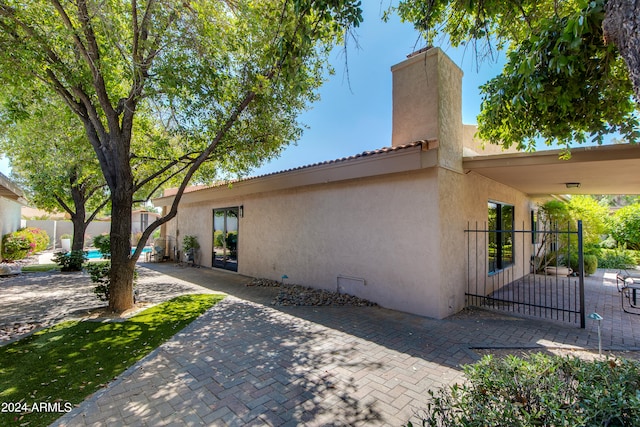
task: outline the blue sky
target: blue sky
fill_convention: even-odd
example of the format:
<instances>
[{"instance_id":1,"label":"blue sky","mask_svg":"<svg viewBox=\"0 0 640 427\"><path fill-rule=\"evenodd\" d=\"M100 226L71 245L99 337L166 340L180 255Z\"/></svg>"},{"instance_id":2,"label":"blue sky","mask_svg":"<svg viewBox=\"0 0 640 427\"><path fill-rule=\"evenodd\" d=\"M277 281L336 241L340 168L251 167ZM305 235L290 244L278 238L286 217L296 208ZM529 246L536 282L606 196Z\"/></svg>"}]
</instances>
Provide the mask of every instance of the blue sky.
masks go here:
<instances>
[{"instance_id":1,"label":"blue sky","mask_svg":"<svg viewBox=\"0 0 640 427\"><path fill-rule=\"evenodd\" d=\"M364 21L355 31L357 44L349 39L346 62L343 49L337 48L329 57L335 72L320 89L321 100L312 105L310 110L299 118L308 127L299 141L289 146L279 158L250 173L254 176L344 157L391 145L392 97L392 78L390 67L406 59L407 54L424 47L425 43L411 25L401 23L397 17L387 23L382 22L381 17L386 2L367 1L363 7ZM480 99L478 86L498 74L502 67L502 63L482 62L479 66L471 49L455 49L445 46L440 46L463 70L463 121L470 124L475 123L480 109ZM10 173L7 160L3 158L0 162L0 171L6 175Z\"/></svg>"},{"instance_id":2,"label":"blue sky","mask_svg":"<svg viewBox=\"0 0 640 427\"><path fill-rule=\"evenodd\" d=\"M280 157L252 172L252 176L265 174L352 155L391 145L392 101L392 76L390 67L406 59L408 54L426 45L409 23L401 23L396 16L392 22L385 23L381 21L382 10L379 2L368 2L364 9L364 22L356 31L358 48L352 40L348 41L347 60L346 65L343 49L335 49L330 58L335 74L320 88L321 100L312 105L311 109L300 117L300 121L309 127L297 144L289 146ZM478 65L472 49L455 48L439 46L463 71L463 123L474 124L479 113L481 100L478 87L500 72L505 61L484 61Z\"/></svg>"}]
</instances>

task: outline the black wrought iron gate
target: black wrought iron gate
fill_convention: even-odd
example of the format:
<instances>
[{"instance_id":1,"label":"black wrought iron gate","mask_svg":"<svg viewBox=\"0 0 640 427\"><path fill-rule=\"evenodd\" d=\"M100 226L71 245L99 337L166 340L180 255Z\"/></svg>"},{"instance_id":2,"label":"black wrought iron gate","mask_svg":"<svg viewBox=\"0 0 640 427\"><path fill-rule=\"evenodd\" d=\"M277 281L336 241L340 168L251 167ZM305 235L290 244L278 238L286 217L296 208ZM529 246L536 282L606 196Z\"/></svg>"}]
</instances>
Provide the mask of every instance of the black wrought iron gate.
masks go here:
<instances>
[{"instance_id":1,"label":"black wrought iron gate","mask_svg":"<svg viewBox=\"0 0 640 427\"><path fill-rule=\"evenodd\" d=\"M584 269L582 239L582 224L579 220L576 228L568 226L563 230L557 228L536 230L525 230L524 226L519 230L493 230L483 227L469 225L465 231L467 239L467 287L466 298L467 306L473 306L517 313L523 315L532 316L578 324L581 328L585 327ZM499 249L500 257L506 253L507 262L496 262L496 236L502 243Z\"/></svg>"}]
</instances>

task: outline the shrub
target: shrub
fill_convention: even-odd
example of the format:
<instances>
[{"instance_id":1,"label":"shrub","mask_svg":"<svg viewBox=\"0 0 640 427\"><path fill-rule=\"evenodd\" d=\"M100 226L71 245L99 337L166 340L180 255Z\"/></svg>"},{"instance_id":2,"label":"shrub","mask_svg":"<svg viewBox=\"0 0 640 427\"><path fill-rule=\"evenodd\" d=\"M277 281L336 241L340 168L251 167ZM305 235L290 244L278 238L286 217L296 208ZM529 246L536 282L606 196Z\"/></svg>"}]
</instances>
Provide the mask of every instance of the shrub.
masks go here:
<instances>
[{"instance_id":1,"label":"shrub","mask_svg":"<svg viewBox=\"0 0 640 427\"><path fill-rule=\"evenodd\" d=\"M66 234L62 234L60 237L61 241L63 239L67 239L71 240L73 238L72 234L64 233Z\"/></svg>"},{"instance_id":2,"label":"shrub","mask_svg":"<svg viewBox=\"0 0 640 427\"><path fill-rule=\"evenodd\" d=\"M111 264L109 260L104 262L96 262L87 264L86 268L90 275L92 282L97 283L93 290L99 300L108 302L110 294L109 287L110 289L110 272ZM134 288L136 284L137 271L134 271ZM134 290L134 303L137 298L137 291Z\"/></svg>"},{"instance_id":3,"label":"shrub","mask_svg":"<svg viewBox=\"0 0 640 427\"><path fill-rule=\"evenodd\" d=\"M36 252L40 252L46 249L49 244L49 238L47 234L44 230L32 227L23 228L3 236L3 242L2 255L5 260L15 260L22 259Z\"/></svg>"},{"instance_id":4,"label":"shrub","mask_svg":"<svg viewBox=\"0 0 640 427\"><path fill-rule=\"evenodd\" d=\"M86 268L90 275L92 282L97 284L95 285L94 292L99 300L104 301L109 301L110 271L110 260L105 262L101 262L89 263Z\"/></svg>"},{"instance_id":5,"label":"shrub","mask_svg":"<svg viewBox=\"0 0 640 427\"><path fill-rule=\"evenodd\" d=\"M220 230L216 230L214 233L214 246L217 247L223 247L224 245L224 233Z\"/></svg>"},{"instance_id":6,"label":"shrub","mask_svg":"<svg viewBox=\"0 0 640 427\"><path fill-rule=\"evenodd\" d=\"M608 236L606 239L601 242L600 243L601 248L608 249L613 249L617 248L618 245L616 241L612 236Z\"/></svg>"},{"instance_id":7,"label":"shrub","mask_svg":"<svg viewBox=\"0 0 640 427\"><path fill-rule=\"evenodd\" d=\"M33 227L29 227L19 230L19 231L27 234L31 234L35 243L35 247L34 252L40 252L46 250L49 245L49 237L45 230Z\"/></svg>"},{"instance_id":8,"label":"shrub","mask_svg":"<svg viewBox=\"0 0 640 427\"><path fill-rule=\"evenodd\" d=\"M226 248L231 251L235 251L237 248L237 243L238 237L236 231L232 231L227 234L225 243L225 239L224 234L221 230L214 231L214 247L224 247L226 242Z\"/></svg>"},{"instance_id":9,"label":"shrub","mask_svg":"<svg viewBox=\"0 0 640 427\"><path fill-rule=\"evenodd\" d=\"M83 263L88 260L86 252L80 250L76 250L68 253L61 252L57 252L53 257L53 261L61 267L61 271L65 272L74 271L82 271Z\"/></svg>"},{"instance_id":10,"label":"shrub","mask_svg":"<svg viewBox=\"0 0 640 427\"><path fill-rule=\"evenodd\" d=\"M613 217L611 233L612 237L620 244L623 244L632 249L640 249L640 203L626 206L616 211Z\"/></svg>"},{"instance_id":11,"label":"shrub","mask_svg":"<svg viewBox=\"0 0 640 427\"><path fill-rule=\"evenodd\" d=\"M631 267L638 265L638 261L636 252L624 249L625 248L619 248L615 249L602 249L598 259L598 265L600 268L621 269Z\"/></svg>"},{"instance_id":12,"label":"shrub","mask_svg":"<svg viewBox=\"0 0 640 427\"><path fill-rule=\"evenodd\" d=\"M596 255L584 255L584 263L585 273L586 275L590 275L595 273L598 267L598 259Z\"/></svg>"},{"instance_id":13,"label":"shrub","mask_svg":"<svg viewBox=\"0 0 640 427\"><path fill-rule=\"evenodd\" d=\"M463 367L468 383L444 388L436 392L430 391L431 400L422 418L422 425L435 426L519 426L550 425L565 426L575 425L602 426L606 425L633 426L640 417L640 396L637 392L640 387L640 363L621 359L588 362L579 359L545 355L541 353L522 358L511 356L501 360L487 356L477 363Z\"/></svg>"},{"instance_id":14,"label":"shrub","mask_svg":"<svg viewBox=\"0 0 640 427\"><path fill-rule=\"evenodd\" d=\"M101 234L93 238L93 244L100 252L102 256L106 259L110 258L110 236L106 234Z\"/></svg>"},{"instance_id":15,"label":"shrub","mask_svg":"<svg viewBox=\"0 0 640 427\"><path fill-rule=\"evenodd\" d=\"M200 248L200 246L197 240L197 236L186 235L183 240L183 249L186 253L187 252L191 250L196 250Z\"/></svg>"},{"instance_id":16,"label":"shrub","mask_svg":"<svg viewBox=\"0 0 640 427\"><path fill-rule=\"evenodd\" d=\"M16 232L12 232L3 236L2 243L2 259L11 261L25 258L32 250L30 241L27 237Z\"/></svg>"}]
</instances>

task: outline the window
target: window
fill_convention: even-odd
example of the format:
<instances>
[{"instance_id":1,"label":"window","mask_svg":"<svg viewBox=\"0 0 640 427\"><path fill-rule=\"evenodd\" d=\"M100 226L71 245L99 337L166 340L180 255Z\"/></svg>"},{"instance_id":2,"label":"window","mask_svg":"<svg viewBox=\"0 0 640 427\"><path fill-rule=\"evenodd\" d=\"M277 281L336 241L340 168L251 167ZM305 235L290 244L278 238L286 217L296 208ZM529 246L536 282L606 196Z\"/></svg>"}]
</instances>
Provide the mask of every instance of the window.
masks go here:
<instances>
[{"instance_id":1,"label":"window","mask_svg":"<svg viewBox=\"0 0 640 427\"><path fill-rule=\"evenodd\" d=\"M213 209L213 221L214 225L213 238L212 266L234 271L238 271L238 235L240 211L241 207L233 207L235 208Z\"/></svg>"},{"instance_id":2,"label":"window","mask_svg":"<svg viewBox=\"0 0 640 427\"><path fill-rule=\"evenodd\" d=\"M140 216L140 231L143 232L145 231L148 226L149 222L148 217L148 213L141 213Z\"/></svg>"},{"instance_id":3,"label":"window","mask_svg":"<svg viewBox=\"0 0 640 427\"><path fill-rule=\"evenodd\" d=\"M513 242L514 206L495 202L488 202L488 223L489 245L488 249L489 259L489 273L496 272L513 264L514 257L513 250Z\"/></svg>"}]
</instances>

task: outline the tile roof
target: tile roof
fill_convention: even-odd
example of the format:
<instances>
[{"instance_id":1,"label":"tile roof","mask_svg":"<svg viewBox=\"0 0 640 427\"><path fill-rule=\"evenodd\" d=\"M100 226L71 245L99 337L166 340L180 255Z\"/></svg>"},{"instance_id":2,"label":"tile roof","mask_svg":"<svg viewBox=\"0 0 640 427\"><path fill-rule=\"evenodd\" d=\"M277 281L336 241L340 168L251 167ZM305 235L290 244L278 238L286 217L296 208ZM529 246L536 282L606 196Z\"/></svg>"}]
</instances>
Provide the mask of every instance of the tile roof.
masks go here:
<instances>
[{"instance_id":1,"label":"tile roof","mask_svg":"<svg viewBox=\"0 0 640 427\"><path fill-rule=\"evenodd\" d=\"M210 185L196 185L185 188L184 193L188 193L227 185L241 182L245 182L291 172L309 169L322 166L343 163L366 157L382 155L400 151L420 146L427 141L420 140L412 143L391 147L383 147L379 149L366 151L354 155L326 161L305 165L298 167L256 176L223 181L214 183ZM176 194L178 188L171 188L164 191L163 197L168 197Z\"/></svg>"}]
</instances>

